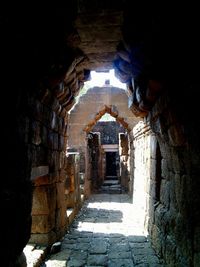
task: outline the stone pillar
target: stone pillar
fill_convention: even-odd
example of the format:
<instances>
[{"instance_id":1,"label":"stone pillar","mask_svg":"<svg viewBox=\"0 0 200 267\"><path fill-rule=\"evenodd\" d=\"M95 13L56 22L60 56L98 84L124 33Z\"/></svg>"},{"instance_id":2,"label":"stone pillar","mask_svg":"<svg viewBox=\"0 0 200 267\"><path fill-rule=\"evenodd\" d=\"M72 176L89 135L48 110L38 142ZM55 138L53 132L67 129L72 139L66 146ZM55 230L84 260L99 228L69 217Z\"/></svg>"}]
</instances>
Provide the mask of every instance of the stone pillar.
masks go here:
<instances>
[{"instance_id":1,"label":"stone pillar","mask_svg":"<svg viewBox=\"0 0 200 267\"><path fill-rule=\"evenodd\" d=\"M120 176L121 184L124 188L127 192L129 188L129 183L130 177L129 172L130 168L129 161L129 151L128 136L125 134L120 134L119 136L120 138L119 143L119 147L120 165Z\"/></svg>"},{"instance_id":2,"label":"stone pillar","mask_svg":"<svg viewBox=\"0 0 200 267\"><path fill-rule=\"evenodd\" d=\"M150 128L146 126L142 121L135 126L133 130L134 142L134 156L132 152L131 154L132 156L131 161L135 160L134 161L134 169L133 192L133 202L138 211L138 214L140 214L140 220L143 225L147 229L147 225L149 213L149 194L150 172L150 151L151 137L151 133Z\"/></svg>"},{"instance_id":3,"label":"stone pillar","mask_svg":"<svg viewBox=\"0 0 200 267\"><path fill-rule=\"evenodd\" d=\"M66 169L67 177L65 187L65 195L67 208L74 208L77 212L81 204L81 198L80 185L79 158L79 153L77 152L68 152L67 157L67 162Z\"/></svg>"}]
</instances>

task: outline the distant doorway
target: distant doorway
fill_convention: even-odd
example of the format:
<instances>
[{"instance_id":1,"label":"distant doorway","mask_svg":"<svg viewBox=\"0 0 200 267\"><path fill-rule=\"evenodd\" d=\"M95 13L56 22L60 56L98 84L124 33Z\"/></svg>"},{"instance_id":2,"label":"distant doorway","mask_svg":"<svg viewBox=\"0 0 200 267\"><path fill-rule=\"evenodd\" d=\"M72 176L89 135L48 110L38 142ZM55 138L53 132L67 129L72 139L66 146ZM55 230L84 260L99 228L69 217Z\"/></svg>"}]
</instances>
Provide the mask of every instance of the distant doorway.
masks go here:
<instances>
[{"instance_id":1,"label":"distant doorway","mask_svg":"<svg viewBox=\"0 0 200 267\"><path fill-rule=\"evenodd\" d=\"M117 163L116 165L117 159L117 152L106 152L106 176L117 176Z\"/></svg>"}]
</instances>

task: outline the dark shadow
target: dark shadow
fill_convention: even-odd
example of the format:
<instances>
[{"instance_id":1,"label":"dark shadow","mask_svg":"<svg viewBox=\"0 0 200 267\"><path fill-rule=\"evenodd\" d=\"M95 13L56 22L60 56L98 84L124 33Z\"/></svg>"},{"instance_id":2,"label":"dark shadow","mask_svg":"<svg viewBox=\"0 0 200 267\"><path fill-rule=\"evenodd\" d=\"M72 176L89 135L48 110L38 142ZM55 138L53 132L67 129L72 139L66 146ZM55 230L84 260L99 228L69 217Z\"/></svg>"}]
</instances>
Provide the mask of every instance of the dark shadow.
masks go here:
<instances>
[{"instance_id":1,"label":"dark shadow","mask_svg":"<svg viewBox=\"0 0 200 267\"><path fill-rule=\"evenodd\" d=\"M115 176L117 175L116 162L116 152L106 152L106 176Z\"/></svg>"},{"instance_id":2,"label":"dark shadow","mask_svg":"<svg viewBox=\"0 0 200 267\"><path fill-rule=\"evenodd\" d=\"M81 221L85 222L102 223L118 222L122 222L123 215L121 211L115 210L98 209L96 208L87 208L86 212L84 214L84 219ZM92 221L91 219L92 217Z\"/></svg>"}]
</instances>

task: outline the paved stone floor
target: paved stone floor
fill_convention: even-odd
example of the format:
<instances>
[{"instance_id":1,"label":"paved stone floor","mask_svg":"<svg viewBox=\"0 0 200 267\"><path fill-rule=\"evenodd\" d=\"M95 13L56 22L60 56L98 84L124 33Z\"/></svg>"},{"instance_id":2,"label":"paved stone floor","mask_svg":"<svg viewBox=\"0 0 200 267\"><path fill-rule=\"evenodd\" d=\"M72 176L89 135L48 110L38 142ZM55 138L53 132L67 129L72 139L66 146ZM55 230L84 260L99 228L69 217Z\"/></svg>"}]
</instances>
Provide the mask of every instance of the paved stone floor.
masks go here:
<instances>
[{"instance_id":1,"label":"paved stone floor","mask_svg":"<svg viewBox=\"0 0 200 267\"><path fill-rule=\"evenodd\" d=\"M41 266L44 267L79 267L83 266L88 267L96 266L101 267L130 267L134 266L141 267L159 267L163 266L160 262L154 251L151 247L143 228L139 211L135 210L128 196L124 194L97 194L92 196L85 203L63 239L60 252L50 255Z\"/></svg>"}]
</instances>

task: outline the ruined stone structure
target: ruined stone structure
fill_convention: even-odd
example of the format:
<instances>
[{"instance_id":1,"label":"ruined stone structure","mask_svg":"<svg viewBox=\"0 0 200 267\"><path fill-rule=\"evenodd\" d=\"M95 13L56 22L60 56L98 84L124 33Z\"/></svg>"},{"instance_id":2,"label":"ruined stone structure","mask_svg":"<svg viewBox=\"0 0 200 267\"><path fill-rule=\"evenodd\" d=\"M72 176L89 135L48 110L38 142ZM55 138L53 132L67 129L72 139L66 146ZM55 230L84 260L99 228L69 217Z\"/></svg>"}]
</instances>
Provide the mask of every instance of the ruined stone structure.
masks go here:
<instances>
[{"instance_id":1,"label":"ruined stone structure","mask_svg":"<svg viewBox=\"0 0 200 267\"><path fill-rule=\"evenodd\" d=\"M87 133L92 130L92 129L103 115L107 113L114 117L122 126L130 131L139 120L138 118L133 118L133 114L128 107L128 97L125 91L122 89L111 86L104 86L103 88L95 87L88 90L86 94L82 96L77 104L70 113L69 121L68 134L69 132L68 144L67 142L69 148L73 148L77 150L81 150L85 145L86 132Z\"/></svg>"},{"instance_id":2,"label":"ruined stone structure","mask_svg":"<svg viewBox=\"0 0 200 267\"><path fill-rule=\"evenodd\" d=\"M2 130L1 148L2 156L2 174L0 194L1 224L1 265L5 267L15 267L23 258L22 251L30 239L39 244L50 245L61 238L64 234L70 219L66 211L70 192L76 191L76 209L81 205L79 182L85 160L82 156L66 155L67 144L80 138L75 147L84 145L85 137L101 116L107 112L118 119L124 127L130 130L128 142L130 149L130 170L133 189L133 201L142 205L146 225L153 245L168 266L195 267L200 266L200 216L199 212L200 196L200 189L199 102L198 93L200 84L198 69L195 64L199 62L199 47L198 34L199 30L198 9L191 3L182 3L178 10L169 4L142 1L116 0L105 1L69 0L62 4L49 4L45 7L18 3L0 9L1 47L1 108ZM114 93L112 99L99 105L100 91L107 90L112 92L112 88L94 88L95 92L93 100L94 110L81 120L82 127L74 130L74 135L70 134L68 112L74 105L75 99L83 85L89 78L91 70L106 71L114 66L117 77L127 85L128 102L118 88L114 89L121 97L123 108L130 109L122 115ZM77 111L75 120L79 125L82 114ZM74 181L75 188L73 190L72 177L76 177ZM140 119L144 121L134 127Z\"/></svg>"},{"instance_id":3,"label":"ruined stone structure","mask_svg":"<svg viewBox=\"0 0 200 267\"><path fill-rule=\"evenodd\" d=\"M126 131L129 134L133 128L141 118L133 118L132 113L128 107L128 97L126 91L122 89L114 87L111 85L105 85L102 87L95 87L88 90L87 93L80 97L79 101L71 111L69 115L68 132L68 140L67 145L69 151L73 150L79 152L83 159L82 171L85 175L85 195L87 196L91 193L86 193L96 190L102 183L106 175L106 151L108 151L119 154L119 139L118 134ZM119 158L120 165L118 168L121 174L116 174L121 181L119 182L128 189L128 180L129 180L127 171L128 153L122 157L122 153L120 153L120 160ZM119 125L119 129L112 128L111 125L109 127L101 126L103 122L99 122L102 116L107 113L110 114L116 121L117 125ZM100 136L95 135L94 142L87 136L89 132L98 133ZM109 149L102 146L108 144L106 145L116 144L115 148ZM109 134L105 135L109 138L108 142L102 139L106 132L106 128ZM111 137L117 135L117 138ZM95 153L91 151L97 151Z\"/></svg>"},{"instance_id":4,"label":"ruined stone structure","mask_svg":"<svg viewBox=\"0 0 200 267\"><path fill-rule=\"evenodd\" d=\"M101 185L106 182L106 178L111 180L107 182L109 185L120 184L128 192L129 172L128 173L129 165L129 157L128 134L125 128L116 121L99 121L92 129L88 136L88 145L89 153L87 153L88 160L91 162L89 169L93 169L93 172L86 172L85 178L93 181L93 185L88 191L93 191L95 187L98 190ZM84 190L87 190L86 185ZM96 172L96 174L93 173Z\"/></svg>"}]
</instances>

